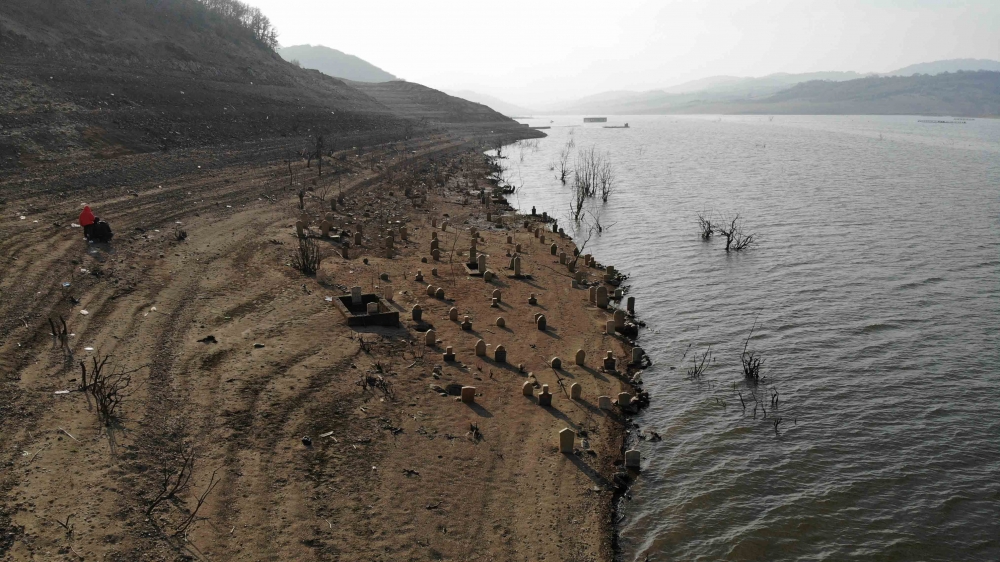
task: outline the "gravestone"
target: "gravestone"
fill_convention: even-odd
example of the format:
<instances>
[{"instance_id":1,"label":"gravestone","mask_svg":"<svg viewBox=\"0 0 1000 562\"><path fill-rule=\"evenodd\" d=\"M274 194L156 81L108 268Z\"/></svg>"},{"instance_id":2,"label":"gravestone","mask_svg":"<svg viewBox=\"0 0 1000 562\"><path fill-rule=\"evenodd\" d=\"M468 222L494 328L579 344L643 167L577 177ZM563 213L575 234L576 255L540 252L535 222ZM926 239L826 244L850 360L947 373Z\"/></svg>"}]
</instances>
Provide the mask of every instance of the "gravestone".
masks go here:
<instances>
[{"instance_id":1,"label":"gravestone","mask_svg":"<svg viewBox=\"0 0 1000 562\"><path fill-rule=\"evenodd\" d=\"M492 222L492 216L491 212L487 212L486 215L486 221L488 222Z\"/></svg>"},{"instance_id":2,"label":"gravestone","mask_svg":"<svg viewBox=\"0 0 1000 562\"><path fill-rule=\"evenodd\" d=\"M619 309L616 309L613 314L613 319L615 326L616 330L619 331L623 329L625 325L625 312Z\"/></svg>"},{"instance_id":3,"label":"gravestone","mask_svg":"<svg viewBox=\"0 0 1000 562\"><path fill-rule=\"evenodd\" d=\"M432 218L432 228L437 228L437 220L436 218Z\"/></svg>"},{"instance_id":4,"label":"gravestone","mask_svg":"<svg viewBox=\"0 0 1000 562\"><path fill-rule=\"evenodd\" d=\"M536 239L539 238L540 230L539 228L535 228L534 232L533 234Z\"/></svg>"},{"instance_id":5,"label":"gravestone","mask_svg":"<svg viewBox=\"0 0 1000 562\"><path fill-rule=\"evenodd\" d=\"M592 303L596 303L596 286L591 286L589 289L589 301Z\"/></svg>"},{"instance_id":6,"label":"gravestone","mask_svg":"<svg viewBox=\"0 0 1000 562\"><path fill-rule=\"evenodd\" d=\"M378 314L379 312L379 302L368 302L367 305L367 312L369 315Z\"/></svg>"},{"instance_id":7,"label":"gravestone","mask_svg":"<svg viewBox=\"0 0 1000 562\"><path fill-rule=\"evenodd\" d=\"M358 305L362 304L362 288L359 286L354 286L350 288L352 304L354 305Z\"/></svg>"},{"instance_id":8,"label":"gravestone","mask_svg":"<svg viewBox=\"0 0 1000 562\"><path fill-rule=\"evenodd\" d=\"M363 224L359 223L355 225L357 234L362 235L363 235Z\"/></svg>"},{"instance_id":9,"label":"gravestone","mask_svg":"<svg viewBox=\"0 0 1000 562\"><path fill-rule=\"evenodd\" d=\"M435 241L438 239L438 235L436 231L432 231L431 234L431 239Z\"/></svg>"},{"instance_id":10,"label":"gravestone","mask_svg":"<svg viewBox=\"0 0 1000 562\"><path fill-rule=\"evenodd\" d=\"M635 312L635 297L630 296L627 300L627 310L630 315L634 316Z\"/></svg>"},{"instance_id":11,"label":"gravestone","mask_svg":"<svg viewBox=\"0 0 1000 562\"><path fill-rule=\"evenodd\" d=\"M498 363L506 363L507 359L507 353L505 347L502 345L498 345L494 351L494 360Z\"/></svg>"},{"instance_id":12,"label":"gravestone","mask_svg":"<svg viewBox=\"0 0 1000 562\"><path fill-rule=\"evenodd\" d=\"M464 319L461 325L461 329L465 331L470 331L472 328L472 323L469 316L464 316Z\"/></svg>"},{"instance_id":13,"label":"gravestone","mask_svg":"<svg viewBox=\"0 0 1000 562\"><path fill-rule=\"evenodd\" d=\"M443 360L447 362L451 362L455 360L455 355L452 346L447 346L445 351L443 354Z\"/></svg>"},{"instance_id":14,"label":"gravestone","mask_svg":"<svg viewBox=\"0 0 1000 562\"><path fill-rule=\"evenodd\" d=\"M536 323L537 329L542 331L546 330L546 319L544 315L539 315L537 319L536 318Z\"/></svg>"},{"instance_id":15,"label":"gravestone","mask_svg":"<svg viewBox=\"0 0 1000 562\"><path fill-rule=\"evenodd\" d=\"M619 300L624 297L623 289L619 288L616 288L614 292L614 296L615 300Z\"/></svg>"},{"instance_id":16,"label":"gravestone","mask_svg":"<svg viewBox=\"0 0 1000 562\"><path fill-rule=\"evenodd\" d=\"M431 253L433 261L440 261L440 251L436 248L434 248Z\"/></svg>"},{"instance_id":17,"label":"gravestone","mask_svg":"<svg viewBox=\"0 0 1000 562\"><path fill-rule=\"evenodd\" d=\"M581 366L585 366L586 353L584 349L579 349L576 353L575 357L575 361L576 365Z\"/></svg>"},{"instance_id":18,"label":"gravestone","mask_svg":"<svg viewBox=\"0 0 1000 562\"><path fill-rule=\"evenodd\" d=\"M620 407L626 408L630 405L632 397L630 393L626 392L619 393L617 402Z\"/></svg>"},{"instance_id":19,"label":"gravestone","mask_svg":"<svg viewBox=\"0 0 1000 562\"><path fill-rule=\"evenodd\" d=\"M494 275L492 271L486 270L483 275L484 277L484 281L488 283L492 281Z\"/></svg>"},{"instance_id":20,"label":"gravestone","mask_svg":"<svg viewBox=\"0 0 1000 562\"><path fill-rule=\"evenodd\" d=\"M501 302L496 298L492 298L491 301L491 308L500 308L499 302Z\"/></svg>"},{"instance_id":21,"label":"gravestone","mask_svg":"<svg viewBox=\"0 0 1000 562\"><path fill-rule=\"evenodd\" d=\"M562 265L566 265L567 261L566 260L566 253L562 251L559 255L559 263Z\"/></svg>"},{"instance_id":22,"label":"gravestone","mask_svg":"<svg viewBox=\"0 0 1000 562\"><path fill-rule=\"evenodd\" d=\"M415 304L411 310L412 318L414 322L422 322L422 309L419 304Z\"/></svg>"},{"instance_id":23,"label":"gravestone","mask_svg":"<svg viewBox=\"0 0 1000 562\"><path fill-rule=\"evenodd\" d=\"M599 396L599 408L602 410L612 410L613 406L611 397L607 396Z\"/></svg>"},{"instance_id":24,"label":"gravestone","mask_svg":"<svg viewBox=\"0 0 1000 562\"><path fill-rule=\"evenodd\" d=\"M607 351L607 354L603 362L605 371L611 371L615 370L616 366L616 361L613 355L612 351Z\"/></svg>"},{"instance_id":25,"label":"gravestone","mask_svg":"<svg viewBox=\"0 0 1000 562\"><path fill-rule=\"evenodd\" d=\"M576 436L575 432L569 428L565 428L559 432L559 449L561 453L573 453L574 444Z\"/></svg>"},{"instance_id":26,"label":"gravestone","mask_svg":"<svg viewBox=\"0 0 1000 562\"><path fill-rule=\"evenodd\" d=\"M633 347L632 352L632 364L639 364L641 361L644 354L644 350L640 347Z\"/></svg>"},{"instance_id":27,"label":"gravestone","mask_svg":"<svg viewBox=\"0 0 1000 562\"><path fill-rule=\"evenodd\" d=\"M418 282L422 282L424 279L423 275L421 270L417 270L415 277L415 281Z\"/></svg>"},{"instance_id":28,"label":"gravestone","mask_svg":"<svg viewBox=\"0 0 1000 562\"><path fill-rule=\"evenodd\" d=\"M341 246L341 255L343 259L349 259L350 254L349 247L349 243L345 243L345 244Z\"/></svg>"},{"instance_id":29,"label":"gravestone","mask_svg":"<svg viewBox=\"0 0 1000 562\"><path fill-rule=\"evenodd\" d=\"M354 245L359 247L362 243L362 234L361 232L357 232L354 236Z\"/></svg>"},{"instance_id":30,"label":"gravestone","mask_svg":"<svg viewBox=\"0 0 1000 562\"><path fill-rule=\"evenodd\" d=\"M492 298L496 299L498 302L502 302L501 297L502 299L502 294L500 289L495 289L492 293Z\"/></svg>"},{"instance_id":31,"label":"gravestone","mask_svg":"<svg viewBox=\"0 0 1000 562\"><path fill-rule=\"evenodd\" d=\"M533 389L534 388L533 383L525 381L522 386L522 396L534 396Z\"/></svg>"},{"instance_id":32,"label":"gravestone","mask_svg":"<svg viewBox=\"0 0 1000 562\"><path fill-rule=\"evenodd\" d=\"M640 469L641 457L640 451L633 449L625 451L625 467L627 468Z\"/></svg>"},{"instance_id":33,"label":"gravestone","mask_svg":"<svg viewBox=\"0 0 1000 562\"><path fill-rule=\"evenodd\" d=\"M558 246L554 243L550 245L550 254L553 255L557 255L558 250Z\"/></svg>"},{"instance_id":34,"label":"gravestone","mask_svg":"<svg viewBox=\"0 0 1000 562\"><path fill-rule=\"evenodd\" d=\"M507 237L507 244L512 244L513 242L513 237L509 235Z\"/></svg>"},{"instance_id":35,"label":"gravestone","mask_svg":"<svg viewBox=\"0 0 1000 562\"><path fill-rule=\"evenodd\" d=\"M457 321L458 319L458 311L457 307L451 307L449 311L449 319L452 321Z\"/></svg>"},{"instance_id":36,"label":"gravestone","mask_svg":"<svg viewBox=\"0 0 1000 562\"><path fill-rule=\"evenodd\" d=\"M401 226L399 230L400 234L400 239L404 242L408 240L408 231L407 227L403 226Z\"/></svg>"},{"instance_id":37,"label":"gravestone","mask_svg":"<svg viewBox=\"0 0 1000 562\"><path fill-rule=\"evenodd\" d=\"M329 232L332 226L329 221L325 220L320 223L320 228L321 234L323 238L327 238L329 236Z\"/></svg>"},{"instance_id":38,"label":"gravestone","mask_svg":"<svg viewBox=\"0 0 1000 562\"><path fill-rule=\"evenodd\" d=\"M432 252L439 249L439 241L436 239L432 239L430 245L430 249Z\"/></svg>"},{"instance_id":39,"label":"gravestone","mask_svg":"<svg viewBox=\"0 0 1000 562\"><path fill-rule=\"evenodd\" d=\"M582 386L578 383L573 383L570 388L571 393L571 397L573 400L577 400L581 399L582 393Z\"/></svg>"},{"instance_id":40,"label":"gravestone","mask_svg":"<svg viewBox=\"0 0 1000 562\"><path fill-rule=\"evenodd\" d=\"M392 285L383 285L383 295L386 300L390 302L394 301L394 290Z\"/></svg>"},{"instance_id":41,"label":"gravestone","mask_svg":"<svg viewBox=\"0 0 1000 562\"><path fill-rule=\"evenodd\" d=\"M425 332L425 345L430 346L436 346L436 332L432 329Z\"/></svg>"},{"instance_id":42,"label":"gravestone","mask_svg":"<svg viewBox=\"0 0 1000 562\"><path fill-rule=\"evenodd\" d=\"M436 291L434 296L438 299L444 299L445 297L445 293L444 289L439 287Z\"/></svg>"},{"instance_id":43,"label":"gravestone","mask_svg":"<svg viewBox=\"0 0 1000 562\"><path fill-rule=\"evenodd\" d=\"M521 277L521 259L519 256L514 258L514 265L513 263L514 275L516 277Z\"/></svg>"},{"instance_id":44,"label":"gravestone","mask_svg":"<svg viewBox=\"0 0 1000 562\"><path fill-rule=\"evenodd\" d=\"M528 301L529 306L530 305L537 305L537 299L535 294L534 293L530 293Z\"/></svg>"},{"instance_id":45,"label":"gravestone","mask_svg":"<svg viewBox=\"0 0 1000 562\"><path fill-rule=\"evenodd\" d=\"M435 293L436 289L436 287L432 285L428 285L426 291L427 295L431 297L433 297Z\"/></svg>"},{"instance_id":46,"label":"gravestone","mask_svg":"<svg viewBox=\"0 0 1000 562\"><path fill-rule=\"evenodd\" d=\"M522 251L522 247L521 244L516 244L515 247L515 252L519 253Z\"/></svg>"},{"instance_id":47,"label":"gravestone","mask_svg":"<svg viewBox=\"0 0 1000 562\"><path fill-rule=\"evenodd\" d=\"M471 386L463 386L461 390L461 401L464 403L474 403L475 399L476 388Z\"/></svg>"},{"instance_id":48,"label":"gravestone","mask_svg":"<svg viewBox=\"0 0 1000 562\"><path fill-rule=\"evenodd\" d=\"M540 235L539 237L539 241L541 244L545 244L545 237L544 235Z\"/></svg>"},{"instance_id":49,"label":"gravestone","mask_svg":"<svg viewBox=\"0 0 1000 562\"><path fill-rule=\"evenodd\" d=\"M303 222L298 220L295 224L296 232L298 238L305 238L304 228L305 226Z\"/></svg>"},{"instance_id":50,"label":"gravestone","mask_svg":"<svg viewBox=\"0 0 1000 562\"><path fill-rule=\"evenodd\" d=\"M606 323L605 334L610 335L615 335L615 328L614 321L609 319Z\"/></svg>"},{"instance_id":51,"label":"gravestone","mask_svg":"<svg viewBox=\"0 0 1000 562\"><path fill-rule=\"evenodd\" d=\"M554 369L559 370L562 368L561 359L558 357L553 357L550 362L550 367Z\"/></svg>"},{"instance_id":52,"label":"gravestone","mask_svg":"<svg viewBox=\"0 0 1000 562\"><path fill-rule=\"evenodd\" d=\"M505 319L502 317L498 317L496 321L496 326L502 328L506 327L505 326Z\"/></svg>"},{"instance_id":53,"label":"gravestone","mask_svg":"<svg viewBox=\"0 0 1000 562\"><path fill-rule=\"evenodd\" d=\"M486 356L486 344L484 340L481 339L476 342L475 348L475 356Z\"/></svg>"},{"instance_id":54,"label":"gravestone","mask_svg":"<svg viewBox=\"0 0 1000 562\"><path fill-rule=\"evenodd\" d=\"M542 390L538 397L538 404L541 406L551 406L552 399L552 395L549 391L548 385L542 385Z\"/></svg>"},{"instance_id":55,"label":"gravestone","mask_svg":"<svg viewBox=\"0 0 1000 562\"><path fill-rule=\"evenodd\" d=\"M436 268L432 268L431 272L432 276L437 277L438 275L438 269Z\"/></svg>"},{"instance_id":56,"label":"gravestone","mask_svg":"<svg viewBox=\"0 0 1000 562\"><path fill-rule=\"evenodd\" d=\"M595 296L596 300L596 305L600 308L606 309L608 306L608 295L606 287L602 286L598 286L596 290Z\"/></svg>"},{"instance_id":57,"label":"gravestone","mask_svg":"<svg viewBox=\"0 0 1000 562\"><path fill-rule=\"evenodd\" d=\"M487 266L487 258L485 254L480 254L477 259L477 272L485 274Z\"/></svg>"}]
</instances>

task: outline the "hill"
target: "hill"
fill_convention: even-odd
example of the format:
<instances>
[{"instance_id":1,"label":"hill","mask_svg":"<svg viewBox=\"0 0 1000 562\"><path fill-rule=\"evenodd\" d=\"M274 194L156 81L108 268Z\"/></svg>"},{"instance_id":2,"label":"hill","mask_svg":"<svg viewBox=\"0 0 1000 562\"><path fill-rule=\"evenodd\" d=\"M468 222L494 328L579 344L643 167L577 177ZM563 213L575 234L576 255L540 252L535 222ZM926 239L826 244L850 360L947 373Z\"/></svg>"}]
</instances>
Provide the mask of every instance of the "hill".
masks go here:
<instances>
[{"instance_id":1,"label":"hill","mask_svg":"<svg viewBox=\"0 0 1000 562\"><path fill-rule=\"evenodd\" d=\"M388 82L375 83L365 82L353 82L349 84L389 108L395 113L409 119L449 124L459 124L490 123L511 121L506 117L484 105L468 101L419 84L399 80Z\"/></svg>"},{"instance_id":2,"label":"hill","mask_svg":"<svg viewBox=\"0 0 1000 562\"><path fill-rule=\"evenodd\" d=\"M982 70L995 72L1000 70L1000 61L996 61L987 59L950 59L911 65L885 74L887 76L911 76L915 74L927 74L934 75L946 72L973 71L977 71Z\"/></svg>"},{"instance_id":3,"label":"hill","mask_svg":"<svg viewBox=\"0 0 1000 562\"><path fill-rule=\"evenodd\" d=\"M280 138L295 146L316 133L326 134L333 146L342 142L348 146L399 138L415 133L412 120L341 80L287 63L273 49L273 36L261 39L240 20L218 13L201 0L85 2L74 0L6 0L0 4L0 169L21 167L61 158L110 157L127 154ZM499 127L518 127L514 121L470 103L446 99L446 106L424 113L444 122L462 122L468 114L479 112L481 120L493 119ZM232 5L234 0L212 0L212 4Z\"/></svg>"},{"instance_id":4,"label":"hill","mask_svg":"<svg viewBox=\"0 0 1000 562\"><path fill-rule=\"evenodd\" d=\"M278 54L287 61L297 61L304 68L317 70L329 76L355 81L368 82L382 82L396 80L395 76L379 68L356 56L344 53L338 50L320 45L296 45L277 49Z\"/></svg>"}]
</instances>

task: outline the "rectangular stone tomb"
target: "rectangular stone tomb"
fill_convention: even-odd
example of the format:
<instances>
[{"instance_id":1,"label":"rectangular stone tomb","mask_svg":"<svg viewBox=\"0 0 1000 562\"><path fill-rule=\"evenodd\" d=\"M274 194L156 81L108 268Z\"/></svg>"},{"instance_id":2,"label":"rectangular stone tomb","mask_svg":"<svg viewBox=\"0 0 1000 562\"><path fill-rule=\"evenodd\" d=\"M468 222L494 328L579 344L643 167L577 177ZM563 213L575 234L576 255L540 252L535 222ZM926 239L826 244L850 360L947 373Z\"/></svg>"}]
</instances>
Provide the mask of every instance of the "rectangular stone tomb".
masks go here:
<instances>
[{"instance_id":1,"label":"rectangular stone tomb","mask_svg":"<svg viewBox=\"0 0 1000 562\"><path fill-rule=\"evenodd\" d=\"M345 318L349 326L370 326L374 325L389 326L397 326L399 322L399 313L395 310L382 298L375 294L362 294L359 303L352 302L352 295L346 295L335 297L333 302L336 307ZM378 305L372 307L373 313L369 313L369 305Z\"/></svg>"},{"instance_id":2,"label":"rectangular stone tomb","mask_svg":"<svg viewBox=\"0 0 1000 562\"><path fill-rule=\"evenodd\" d=\"M466 275L473 276L483 276L484 272L479 270L477 262L469 262L463 264L465 271Z\"/></svg>"}]
</instances>

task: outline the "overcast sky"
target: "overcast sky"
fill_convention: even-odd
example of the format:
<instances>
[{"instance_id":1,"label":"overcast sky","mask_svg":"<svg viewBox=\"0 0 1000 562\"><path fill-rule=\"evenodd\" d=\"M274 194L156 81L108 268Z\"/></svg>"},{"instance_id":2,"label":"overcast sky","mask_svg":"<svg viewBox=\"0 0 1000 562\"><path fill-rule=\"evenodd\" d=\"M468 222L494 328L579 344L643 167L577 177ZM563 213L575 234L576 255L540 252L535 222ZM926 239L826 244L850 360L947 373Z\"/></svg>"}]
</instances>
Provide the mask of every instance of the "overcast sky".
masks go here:
<instances>
[{"instance_id":1,"label":"overcast sky","mask_svg":"<svg viewBox=\"0 0 1000 562\"><path fill-rule=\"evenodd\" d=\"M374 0L353 2L329 0L247 0L264 11L279 30L281 45L322 44L360 57L397 76L443 90L469 89L526 105L569 99L609 90L658 88L713 75L760 76L777 72L793 73L832 70L884 72L914 63L953 58L985 58L1000 60L1000 0L525 0Z\"/></svg>"}]
</instances>

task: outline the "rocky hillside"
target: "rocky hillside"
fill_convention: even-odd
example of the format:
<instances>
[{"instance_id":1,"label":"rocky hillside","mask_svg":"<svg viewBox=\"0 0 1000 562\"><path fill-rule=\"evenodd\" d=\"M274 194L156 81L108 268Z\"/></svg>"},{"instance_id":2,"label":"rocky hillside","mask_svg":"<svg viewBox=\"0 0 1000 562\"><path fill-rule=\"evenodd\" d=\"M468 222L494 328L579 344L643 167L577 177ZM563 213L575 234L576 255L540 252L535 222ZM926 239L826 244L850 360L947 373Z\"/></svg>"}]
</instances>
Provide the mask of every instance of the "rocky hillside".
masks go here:
<instances>
[{"instance_id":1,"label":"rocky hillside","mask_svg":"<svg viewBox=\"0 0 1000 562\"><path fill-rule=\"evenodd\" d=\"M395 76L360 58L322 45L298 45L276 49L284 59L297 64L305 68L317 70L327 75L344 79L365 82L382 82L396 80Z\"/></svg>"}]
</instances>

